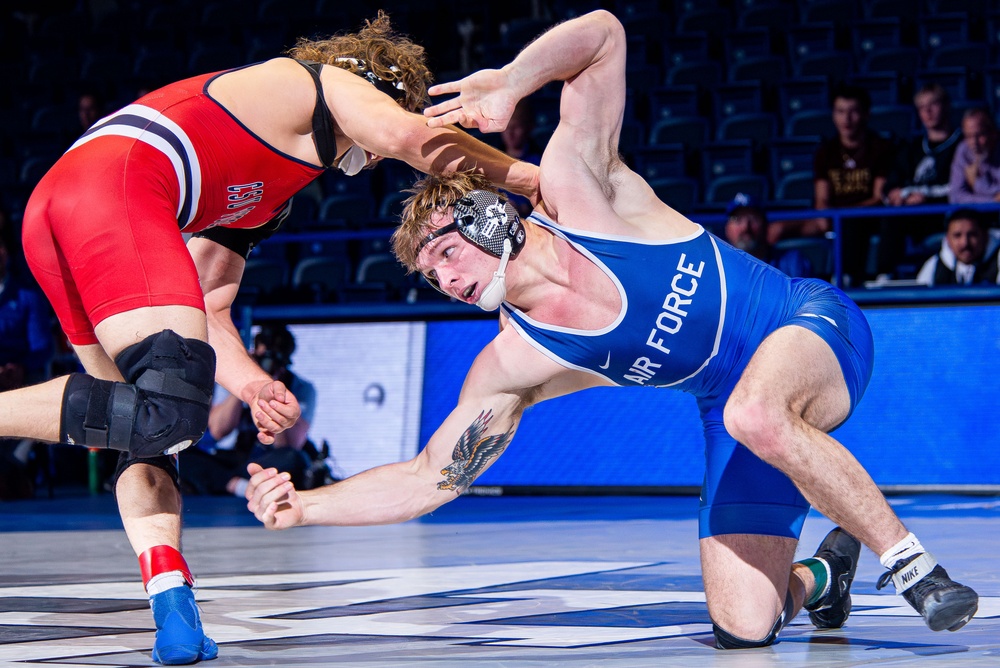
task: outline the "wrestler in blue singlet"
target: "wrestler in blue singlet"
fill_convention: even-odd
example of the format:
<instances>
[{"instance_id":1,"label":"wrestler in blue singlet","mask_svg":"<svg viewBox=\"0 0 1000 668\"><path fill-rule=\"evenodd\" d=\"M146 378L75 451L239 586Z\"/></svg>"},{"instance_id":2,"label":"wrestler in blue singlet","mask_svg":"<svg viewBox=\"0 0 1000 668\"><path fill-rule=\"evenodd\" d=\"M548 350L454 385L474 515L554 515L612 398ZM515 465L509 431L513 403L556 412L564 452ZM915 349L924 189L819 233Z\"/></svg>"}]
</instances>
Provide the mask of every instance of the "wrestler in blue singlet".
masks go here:
<instances>
[{"instance_id":1,"label":"wrestler in blue singlet","mask_svg":"<svg viewBox=\"0 0 1000 668\"><path fill-rule=\"evenodd\" d=\"M696 396L705 428L707 469L701 499L700 537L738 532L798 538L809 505L788 478L736 442L725 429L722 419L724 405L748 362L766 336L782 326L793 324L812 330L829 344L839 362L849 390L852 412L868 384L874 359L871 330L859 308L834 286L815 279L792 279L701 229L689 236L662 242L570 230L535 212L530 220L564 239L602 269L618 288L623 308L618 318L605 329L588 331L545 325L504 303L502 308L519 334L536 349L565 367L591 372L621 386L673 387Z\"/></svg>"}]
</instances>

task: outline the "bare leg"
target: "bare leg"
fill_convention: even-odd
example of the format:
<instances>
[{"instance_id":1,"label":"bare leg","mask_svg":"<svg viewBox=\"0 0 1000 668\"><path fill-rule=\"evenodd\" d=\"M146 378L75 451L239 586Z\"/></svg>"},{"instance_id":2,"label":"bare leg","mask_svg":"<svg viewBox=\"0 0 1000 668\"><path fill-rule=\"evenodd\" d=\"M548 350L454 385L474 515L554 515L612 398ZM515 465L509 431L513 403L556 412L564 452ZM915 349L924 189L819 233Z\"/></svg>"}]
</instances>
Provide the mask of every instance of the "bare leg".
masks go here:
<instances>
[{"instance_id":1,"label":"bare leg","mask_svg":"<svg viewBox=\"0 0 1000 668\"><path fill-rule=\"evenodd\" d=\"M849 412L849 396L837 359L830 348L818 335L801 327L789 326L776 331L760 345L726 405L725 422L728 431L759 457L785 473L814 507L880 555L904 538L909 533L890 507L870 476L850 452L825 432L839 425Z\"/></svg>"},{"instance_id":2,"label":"bare leg","mask_svg":"<svg viewBox=\"0 0 1000 668\"><path fill-rule=\"evenodd\" d=\"M811 592L815 585L810 569L792 563L797 543L795 539L773 536L738 534L728 534L701 539L700 544L702 571L708 609L713 622L735 636L749 640L759 640L767 636L784 608L787 593L791 592L794 602L794 615L801 607L807 592Z\"/></svg>"}]
</instances>

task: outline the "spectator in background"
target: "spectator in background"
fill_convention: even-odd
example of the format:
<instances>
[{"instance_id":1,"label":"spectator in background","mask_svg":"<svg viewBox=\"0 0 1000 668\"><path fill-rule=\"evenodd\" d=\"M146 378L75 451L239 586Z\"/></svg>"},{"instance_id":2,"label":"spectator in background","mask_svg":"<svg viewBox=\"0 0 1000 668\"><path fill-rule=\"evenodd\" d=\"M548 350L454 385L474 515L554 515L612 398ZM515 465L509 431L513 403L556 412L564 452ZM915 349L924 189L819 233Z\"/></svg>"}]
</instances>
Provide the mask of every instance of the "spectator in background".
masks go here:
<instances>
[{"instance_id":1,"label":"spectator in background","mask_svg":"<svg viewBox=\"0 0 1000 668\"><path fill-rule=\"evenodd\" d=\"M739 193L728 206L726 211L727 217L724 232L726 240L733 246L774 267L791 277L814 277L815 273L811 263L805 255L795 249L781 250L776 249L768 242L768 223L766 211L754 197Z\"/></svg>"},{"instance_id":2,"label":"spectator in background","mask_svg":"<svg viewBox=\"0 0 1000 668\"><path fill-rule=\"evenodd\" d=\"M284 325L265 325L254 338L253 357L266 373L285 384L298 399L301 412L299 420L291 427L276 435L273 444L265 445L259 442L249 406L217 385L215 398L209 414L208 430L184 466L183 484L188 492L203 494L232 494L243 497L248 480L246 465L252 462L290 472L295 486L304 485L306 473L311 463L311 457L303 451L315 413L316 393L314 385L290 370L296 343L293 335Z\"/></svg>"},{"instance_id":3,"label":"spectator in background","mask_svg":"<svg viewBox=\"0 0 1000 668\"><path fill-rule=\"evenodd\" d=\"M951 164L962 137L961 131L951 125L950 100L946 90L938 83L929 83L920 88L914 96L914 103L924 133L902 144L897 151L895 166L886 185L887 193L885 203L892 206L908 206L946 203L948 199ZM894 267L906 252L907 238L919 242L940 229L940 215L918 215L902 217L889 217L883 220L880 232L879 263L882 268Z\"/></svg>"},{"instance_id":4,"label":"spectator in background","mask_svg":"<svg viewBox=\"0 0 1000 668\"><path fill-rule=\"evenodd\" d=\"M882 203L886 182L892 166L893 152L891 143L867 127L871 104L870 94L863 87L852 85L840 85L833 92L831 110L837 136L822 142L818 147L814 156L814 207L818 209L876 206ZM870 238L874 232L875 220L852 218L844 222L842 237L839 241L843 250L843 269L847 282L860 283L864 278ZM812 219L805 222L801 234L829 232L831 228L829 219Z\"/></svg>"},{"instance_id":5,"label":"spectator in background","mask_svg":"<svg viewBox=\"0 0 1000 668\"><path fill-rule=\"evenodd\" d=\"M534 129L534 114L528 98L524 98L516 105L507 127L500 133L502 144L502 150L509 156L518 160L537 165L541 162L541 150L534 142L531 135ZM526 197L505 191L509 195L509 200L521 216L525 217L531 213L533 207L530 201Z\"/></svg>"},{"instance_id":6,"label":"spectator in background","mask_svg":"<svg viewBox=\"0 0 1000 668\"><path fill-rule=\"evenodd\" d=\"M78 99L78 115L80 128L80 132L87 131L98 120L104 116L104 108L102 97L96 92L92 90L82 92Z\"/></svg>"},{"instance_id":7,"label":"spectator in background","mask_svg":"<svg viewBox=\"0 0 1000 668\"><path fill-rule=\"evenodd\" d=\"M7 243L11 231L5 227L0 234L0 392L45 380L53 349L49 309L41 293L25 285L8 272L11 245ZM30 498L33 494L32 476L27 465L34 441L30 439L0 440L0 500Z\"/></svg>"},{"instance_id":8,"label":"spectator in background","mask_svg":"<svg viewBox=\"0 0 1000 668\"><path fill-rule=\"evenodd\" d=\"M898 152L895 168L887 184L886 203L893 206L947 203L951 165L957 148L961 142L961 130L952 127L950 116L950 100L946 90L938 83L924 85L914 96L914 104L923 128L923 134L903 144Z\"/></svg>"},{"instance_id":9,"label":"spectator in background","mask_svg":"<svg viewBox=\"0 0 1000 668\"><path fill-rule=\"evenodd\" d=\"M999 283L998 258L1000 254L1000 230L988 228L983 213L972 209L958 209L947 217L945 237L942 241L940 251L925 262L916 279L918 283L932 286L953 285L995 284Z\"/></svg>"},{"instance_id":10,"label":"spectator in background","mask_svg":"<svg viewBox=\"0 0 1000 668\"><path fill-rule=\"evenodd\" d=\"M949 193L949 202L961 204L1000 201L1000 152L997 145L997 128L988 110L984 108L974 108L966 111L962 120L963 143L957 148L950 172Z\"/></svg>"},{"instance_id":11,"label":"spectator in background","mask_svg":"<svg viewBox=\"0 0 1000 668\"><path fill-rule=\"evenodd\" d=\"M0 236L0 392L47 380L47 366L53 352L50 312L46 302L40 292L26 285L8 272L10 257L9 231L5 230Z\"/></svg>"}]
</instances>

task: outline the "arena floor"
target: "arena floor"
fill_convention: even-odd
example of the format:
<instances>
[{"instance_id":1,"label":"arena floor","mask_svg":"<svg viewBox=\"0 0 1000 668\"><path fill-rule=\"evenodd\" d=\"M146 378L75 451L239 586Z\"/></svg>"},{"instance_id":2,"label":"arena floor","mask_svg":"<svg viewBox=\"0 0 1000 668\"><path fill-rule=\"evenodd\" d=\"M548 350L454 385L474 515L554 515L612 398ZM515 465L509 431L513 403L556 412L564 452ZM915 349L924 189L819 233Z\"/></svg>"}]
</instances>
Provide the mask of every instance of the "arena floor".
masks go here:
<instances>
[{"instance_id":1,"label":"arena floor","mask_svg":"<svg viewBox=\"0 0 1000 668\"><path fill-rule=\"evenodd\" d=\"M873 586L882 569L873 553L865 551L854 586L854 612L845 629L816 633L803 613L785 630L774 647L738 652L715 651L702 591L696 545L696 499L687 497L465 497L422 520L394 526L357 528L310 527L272 534L259 527L238 499L190 498L186 507L185 555L199 578L199 598L207 630L220 646L220 656L209 666L601 666L740 666L1000 666L1000 581L995 566L1000 540L1000 498L916 496L891 498L900 515L955 578L975 587L981 595L979 615L958 633L932 633L899 596ZM148 666L153 635L152 623L135 564L108 495L0 504L0 666ZM806 523L800 554L807 557L832 525L814 513Z\"/></svg>"}]
</instances>

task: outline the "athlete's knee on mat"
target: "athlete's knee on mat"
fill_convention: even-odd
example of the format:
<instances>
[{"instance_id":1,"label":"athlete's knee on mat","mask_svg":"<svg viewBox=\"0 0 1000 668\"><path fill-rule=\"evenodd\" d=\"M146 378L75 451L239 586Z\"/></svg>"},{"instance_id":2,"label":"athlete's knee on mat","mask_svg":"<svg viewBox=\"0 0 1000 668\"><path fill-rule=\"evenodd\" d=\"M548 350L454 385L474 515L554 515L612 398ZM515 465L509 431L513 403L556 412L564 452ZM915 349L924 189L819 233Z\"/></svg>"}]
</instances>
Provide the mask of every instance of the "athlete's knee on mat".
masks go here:
<instances>
[{"instance_id":1,"label":"athlete's knee on mat","mask_svg":"<svg viewBox=\"0 0 1000 668\"><path fill-rule=\"evenodd\" d=\"M750 649L770 646L775 642L780 631L792 617L795 610L795 605L791 592L786 592L786 596L783 609L766 634L759 639L743 637L725 629L713 621L713 632L717 648L726 650L733 649Z\"/></svg>"},{"instance_id":2,"label":"athlete's knee on mat","mask_svg":"<svg viewBox=\"0 0 1000 668\"><path fill-rule=\"evenodd\" d=\"M95 447L106 447L128 452L139 457L148 457L180 451L200 439L207 427L215 370L215 353L208 344L199 340L182 338L170 330L165 330L125 349L114 360L126 383L101 380L82 374L73 374L68 381L63 398L61 434L66 442Z\"/></svg>"}]
</instances>

